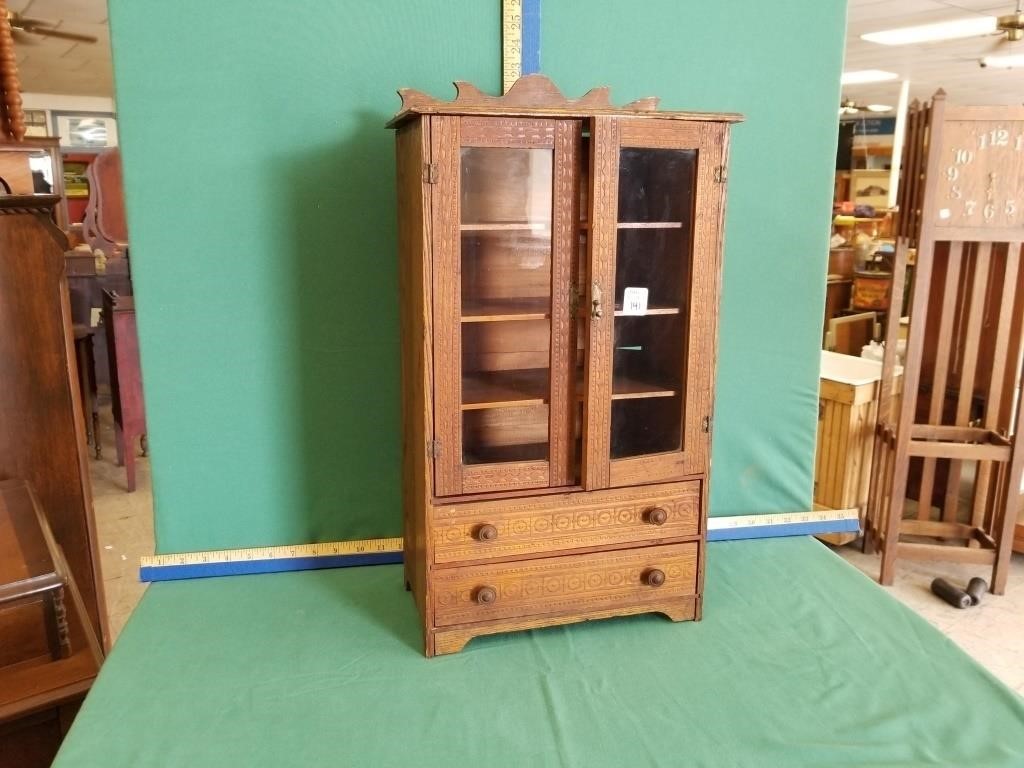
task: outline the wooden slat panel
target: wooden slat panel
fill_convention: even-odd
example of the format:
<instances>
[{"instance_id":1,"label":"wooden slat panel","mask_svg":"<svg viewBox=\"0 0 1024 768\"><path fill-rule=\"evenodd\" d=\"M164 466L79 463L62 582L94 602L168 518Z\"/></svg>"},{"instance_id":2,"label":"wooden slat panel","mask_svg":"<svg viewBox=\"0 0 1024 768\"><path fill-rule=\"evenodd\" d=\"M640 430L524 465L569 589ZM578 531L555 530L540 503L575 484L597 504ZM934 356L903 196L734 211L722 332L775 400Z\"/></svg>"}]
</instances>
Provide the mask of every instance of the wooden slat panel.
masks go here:
<instances>
[{"instance_id":1,"label":"wooden slat panel","mask_svg":"<svg viewBox=\"0 0 1024 768\"><path fill-rule=\"evenodd\" d=\"M969 422L971 406L973 399L978 360L979 343L985 306L985 298L990 277L992 243L985 242L978 245L973 265L973 279L967 310L963 352L964 356L959 384L956 417L956 425L967 426ZM956 522L959 503L959 489L963 464L958 460L951 461L942 519L948 522Z\"/></svg>"},{"instance_id":2,"label":"wooden slat panel","mask_svg":"<svg viewBox=\"0 0 1024 768\"><path fill-rule=\"evenodd\" d=\"M433 297L434 435L442 446L440 454L434 461L436 495L455 495L462 492L461 367L460 279L461 269L459 223L460 219L459 173L459 121L456 117L439 116L431 118L431 162L437 166L438 179L431 192L431 215L433 235Z\"/></svg>"},{"instance_id":3,"label":"wooden slat panel","mask_svg":"<svg viewBox=\"0 0 1024 768\"><path fill-rule=\"evenodd\" d=\"M951 355L952 325L955 315L955 304L958 292L963 255L963 242L950 243L946 266L946 271L939 319L938 344L935 354L935 362L928 418L929 424L941 424ZM934 459L926 458L923 463L918 504L918 518L924 520L930 518L932 506L932 494L936 466Z\"/></svg>"},{"instance_id":4,"label":"wooden slat panel","mask_svg":"<svg viewBox=\"0 0 1024 768\"><path fill-rule=\"evenodd\" d=\"M989 387L985 404L984 426L991 431L998 429L1009 350L1009 346L1019 265L1020 246L1011 244L1006 253L1001 296L997 310L996 330ZM977 527L984 524L986 506L989 502L992 465L988 462L981 462L978 467L972 505L971 524ZM1012 360L1016 363L1016 354Z\"/></svg>"},{"instance_id":5,"label":"wooden slat panel","mask_svg":"<svg viewBox=\"0 0 1024 768\"><path fill-rule=\"evenodd\" d=\"M1014 534L1014 529L1020 507L1021 497L1020 490L1022 473L1024 469L1024 440L1020 439L1022 435L1021 420L1024 413L1024 395L1017 399L1014 421L1016 428L1010 460L1005 476L1005 485L1001 498L997 498L999 514L993 515L992 526L993 534L998 546L991 588L995 594L1002 594L1005 590L1010 562L1010 556ZM1017 253L1019 261L1022 245L1017 240L1012 247Z\"/></svg>"},{"instance_id":6,"label":"wooden slat panel","mask_svg":"<svg viewBox=\"0 0 1024 768\"><path fill-rule=\"evenodd\" d=\"M997 445L958 443L945 443L910 441L908 448L908 456L920 456L925 457L948 458L958 461L967 460L971 461L982 460L1008 461L1011 449L1007 446Z\"/></svg>"},{"instance_id":7,"label":"wooden slat panel","mask_svg":"<svg viewBox=\"0 0 1024 768\"><path fill-rule=\"evenodd\" d=\"M914 560L934 560L952 562L987 564L992 564L995 560L995 551L988 549L972 548L934 544L915 544L899 542L895 547L897 557Z\"/></svg>"},{"instance_id":8,"label":"wooden slat panel","mask_svg":"<svg viewBox=\"0 0 1024 768\"><path fill-rule=\"evenodd\" d=\"M958 539L966 541L972 538L974 531L971 526L962 524L937 521L903 520L900 527L901 534Z\"/></svg>"}]
</instances>

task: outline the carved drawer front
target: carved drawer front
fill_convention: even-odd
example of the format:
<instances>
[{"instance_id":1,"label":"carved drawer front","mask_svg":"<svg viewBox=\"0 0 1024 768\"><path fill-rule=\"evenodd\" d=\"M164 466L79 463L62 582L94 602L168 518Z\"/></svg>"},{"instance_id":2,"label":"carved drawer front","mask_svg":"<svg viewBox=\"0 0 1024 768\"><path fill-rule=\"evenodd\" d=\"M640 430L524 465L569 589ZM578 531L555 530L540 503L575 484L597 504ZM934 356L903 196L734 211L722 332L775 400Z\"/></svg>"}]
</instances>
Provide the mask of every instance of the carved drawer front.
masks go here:
<instances>
[{"instance_id":1,"label":"carved drawer front","mask_svg":"<svg viewBox=\"0 0 1024 768\"><path fill-rule=\"evenodd\" d=\"M468 503L433 508L434 563L442 564L503 557L514 557L572 549L637 542L650 542L698 535L700 525L700 483L695 481L631 488Z\"/></svg>"},{"instance_id":2,"label":"carved drawer front","mask_svg":"<svg viewBox=\"0 0 1024 768\"><path fill-rule=\"evenodd\" d=\"M511 563L470 566L436 570L432 573L435 625L443 626L545 614L581 614L624 606L663 604L668 600L695 595L698 545L693 542L598 553L561 556Z\"/></svg>"}]
</instances>

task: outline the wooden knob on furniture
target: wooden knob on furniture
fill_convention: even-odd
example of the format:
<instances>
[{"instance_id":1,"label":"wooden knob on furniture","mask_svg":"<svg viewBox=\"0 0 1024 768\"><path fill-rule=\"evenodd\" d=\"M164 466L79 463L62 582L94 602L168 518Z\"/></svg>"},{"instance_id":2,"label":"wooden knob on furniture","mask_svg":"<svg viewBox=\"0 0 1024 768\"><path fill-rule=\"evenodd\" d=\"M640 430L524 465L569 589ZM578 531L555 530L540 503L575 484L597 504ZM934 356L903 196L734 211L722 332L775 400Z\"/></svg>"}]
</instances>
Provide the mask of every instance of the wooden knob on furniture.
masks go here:
<instances>
[{"instance_id":1,"label":"wooden knob on furniture","mask_svg":"<svg viewBox=\"0 0 1024 768\"><path fill-rule=\"evenodd\" d=\"M498 536L498 531L496 527L490 524L485 524L480 526L479 526L476 532L476 537L479 541L486 542L495 540Z\"/></svg>"},{"instance_id":2,"label":"wooden knob on furniture","mask_svg":"<svg viewBox=\"0 0 1024 768\"><path fill-rule=\"evenodd\" d=\"M494 603L497 598L497 592L493 587L487 586L483 586L476 589L475 599L478 605L489 605Z\"/></svg>"},{"instance_id":3,"label":"wooden knob on furniture","mask_svg":"<svg viewBox=\"0 0 1024 768\"><path fill-rule=\"evenodd\" d=\"M664 571L654 568L656 569L649 569L642 574L642 580L644 584L653 587L658 587L665 583L666 577Z\"/></svg>"},{"instance_id":4,"label":"wooden knob on furniture","mask_svg":"<svg viewBox=\"0 0 1024 768\"><path fill-rule=\"evenodd\" d=\"M644 519L647 523L658 526L664 525L668 517L668 512L663 508L657 506L646 511L644 515Z\"/></svg>"}]
</instances>

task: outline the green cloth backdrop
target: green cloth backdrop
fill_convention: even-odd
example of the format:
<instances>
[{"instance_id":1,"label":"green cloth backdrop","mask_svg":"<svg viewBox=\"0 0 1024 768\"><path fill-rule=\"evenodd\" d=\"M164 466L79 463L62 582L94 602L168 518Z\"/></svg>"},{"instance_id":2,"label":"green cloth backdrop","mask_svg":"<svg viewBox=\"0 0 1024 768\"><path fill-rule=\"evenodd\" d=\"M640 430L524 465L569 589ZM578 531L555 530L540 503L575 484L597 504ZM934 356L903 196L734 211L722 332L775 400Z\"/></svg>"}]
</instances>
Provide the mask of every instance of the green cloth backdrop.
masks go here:
<instances>
[{"instance_id":1,"label":"green cloth backdrop","mask_svg":"<svg viewBox=\"0 0 1024 768\"><path fill-rule=\"evenodd\" d=\"M314 0L299 2L110 0L111 29L155 495L157 548L163 552L398 535L400 528L398 342L393 135L382 126L398 105L395 88L408 85L441 96L452 95L451 80L464 78L495 94L500 88L499 0ZM811 499L819 341L846 3L835 0L719 0L699 3L543 0L542 68L570 97L607 83L617 103L657 94L665 107L743 112L748 120L735 130L730 174L724 292L713 460L713 515L809 509Z\"/></svg>"}]
</instances>

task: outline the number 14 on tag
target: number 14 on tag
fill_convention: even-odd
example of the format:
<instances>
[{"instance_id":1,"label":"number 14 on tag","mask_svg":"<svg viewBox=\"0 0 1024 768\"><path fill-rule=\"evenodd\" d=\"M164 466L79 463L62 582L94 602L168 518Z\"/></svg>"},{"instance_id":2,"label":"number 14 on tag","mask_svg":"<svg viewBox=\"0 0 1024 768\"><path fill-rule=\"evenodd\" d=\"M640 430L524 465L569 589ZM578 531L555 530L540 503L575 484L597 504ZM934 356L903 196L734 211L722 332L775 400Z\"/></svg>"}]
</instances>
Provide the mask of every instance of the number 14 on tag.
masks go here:
<instances>
[{"instance_id":1,"label":"number 14 on tag","mask_svg":"<svg viewBox=\"0 0 1024 768\"><path fill-rule=\"evenodd\" d=\"M637 287L626 287L624 290L622 315L645 315L647 311L648 297L648 289Z\"/></svg>"}]
</instances>

